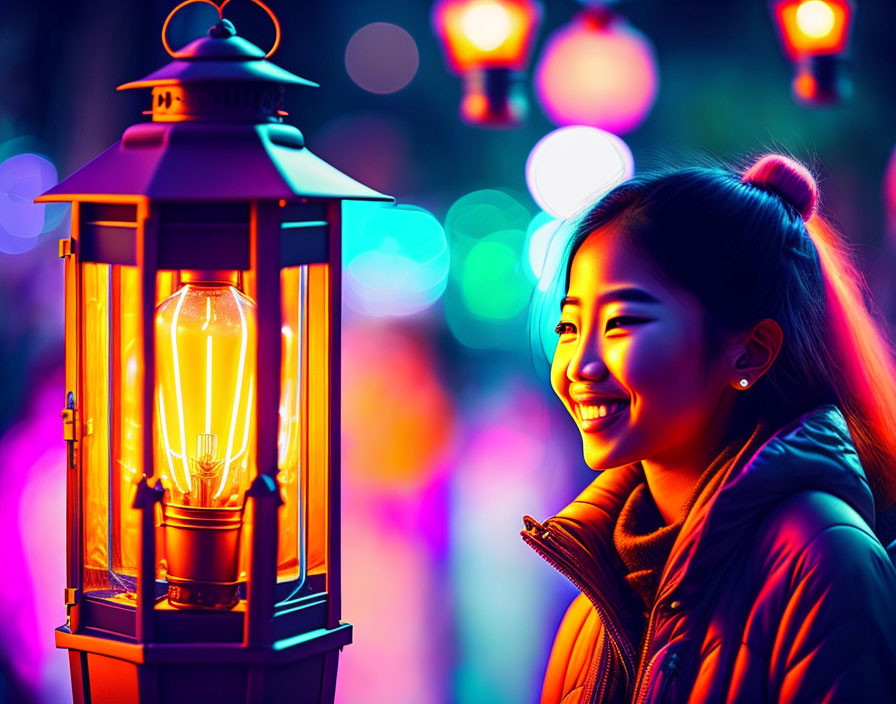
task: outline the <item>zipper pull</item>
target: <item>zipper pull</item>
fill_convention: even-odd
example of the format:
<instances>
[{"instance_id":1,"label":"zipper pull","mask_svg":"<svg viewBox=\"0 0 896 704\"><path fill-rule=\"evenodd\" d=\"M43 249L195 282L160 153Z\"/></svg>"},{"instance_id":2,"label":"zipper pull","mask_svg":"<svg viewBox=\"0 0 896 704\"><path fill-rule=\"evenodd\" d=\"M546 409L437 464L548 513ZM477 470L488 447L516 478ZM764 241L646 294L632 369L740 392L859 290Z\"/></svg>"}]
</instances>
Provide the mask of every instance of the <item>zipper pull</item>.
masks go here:
<instances>
[{"instance_id":1,"label":"zipper pull","mask_svg":"<svg viewBox=\"0 0 896 704\"><path fill-rule=\"evenodd\" d=\"M523 522L526 530L530 531L534 529L538 529L539 534L543 529L542 525L535 519L528 515L523 515Z\"/></svg>"},{"instance_id":2,"label":"zipper pull","mask_svg":"<svg viewBox=\"0 0 896 704\"><path fill-rule=\"evenodd\" d=\"M680 666L678 662L679 652L673 652L669 657L666 662L666 668L667 672L673 675L677 672Z\"/></svg>"}]
</instances>

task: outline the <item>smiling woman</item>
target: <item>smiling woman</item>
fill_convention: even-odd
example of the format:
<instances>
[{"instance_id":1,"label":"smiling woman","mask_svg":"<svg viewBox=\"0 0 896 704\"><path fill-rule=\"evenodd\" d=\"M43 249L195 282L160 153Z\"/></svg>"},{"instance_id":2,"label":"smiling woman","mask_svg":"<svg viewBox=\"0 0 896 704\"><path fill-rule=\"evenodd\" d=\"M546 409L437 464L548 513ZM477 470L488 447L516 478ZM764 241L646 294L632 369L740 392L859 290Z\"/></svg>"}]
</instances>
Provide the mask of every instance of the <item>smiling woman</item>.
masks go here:
<instances>
[{"instance_id":1,"label":"smiling woman","mask_svg":"<svg viewBox=\"0 0 896 704\"><path fill-rule=\"evenodd\" d=\"M896 693L896 570L882 544L892 536L874 532L877 514L892 504L896 489L896 375L888 341L865 306L863 283L839 237L816 215L817 189L810 172L786 156L768 155L739 175L722 168L691 168L635 178L608 193L578 221L568 247L550 384L580 429L586 463L601 474L568 507L542 523L526 516L523 539L581 589L557 633L544 681L541 704L588 702L685 702L746 701L805 702L893 701Z\"/></svg>"}]
</instances>

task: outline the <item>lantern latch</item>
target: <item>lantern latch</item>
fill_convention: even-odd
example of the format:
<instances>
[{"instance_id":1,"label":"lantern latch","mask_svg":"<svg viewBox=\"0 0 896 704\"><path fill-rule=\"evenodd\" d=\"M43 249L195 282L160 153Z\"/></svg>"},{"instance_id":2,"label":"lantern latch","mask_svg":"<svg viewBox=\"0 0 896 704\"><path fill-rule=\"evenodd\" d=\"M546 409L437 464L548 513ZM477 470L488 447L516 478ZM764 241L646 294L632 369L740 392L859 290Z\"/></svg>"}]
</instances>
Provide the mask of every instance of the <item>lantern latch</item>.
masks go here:
<instances>
[{"instance_id":1,"label":"lantern latch","mask_svg":"<svg viewBox=\"0 0 896 704\"><path fill-rule=\"evenodd\" d=\"M68 587L64 589L65 605L69 607L77 604L79 599L80 589Z\"/></svg>"},{"instance_id":2,"label":"lantern latch","mask_svg":"<svg viewBox=\"0 0 896 704\"><path fill-rule=\"evenodd\" d=\"M71 238L59 239L59 258L64 258L68 257L72 255L74 250L73 247L73 242Z\"/></svg>"},{"instance_id":3,"label":"lantern latch","mask_svg":"<svg viewBox=\"0 0 896 704\"><path fill-rule=\"evenodd\" d=\"M66 395L66 407L62 410L63 430L63 437L67 444L68 452L68 465L70 469L74 469L75 463L76 432L75 428L76 422L76 415L74 397L73 392L69 391Z\"/></svg>"},{"instance_id":4,"label":"lantern latch","mask_svg":"<svg viewBox=\"0 0 896 704\"><path fill-rule=\"evenodd\" d=\"M63 436L65 441L75 441L75 410L72 408L66 408L62 410L63 428Z\"/></svg>"}]
</instances>

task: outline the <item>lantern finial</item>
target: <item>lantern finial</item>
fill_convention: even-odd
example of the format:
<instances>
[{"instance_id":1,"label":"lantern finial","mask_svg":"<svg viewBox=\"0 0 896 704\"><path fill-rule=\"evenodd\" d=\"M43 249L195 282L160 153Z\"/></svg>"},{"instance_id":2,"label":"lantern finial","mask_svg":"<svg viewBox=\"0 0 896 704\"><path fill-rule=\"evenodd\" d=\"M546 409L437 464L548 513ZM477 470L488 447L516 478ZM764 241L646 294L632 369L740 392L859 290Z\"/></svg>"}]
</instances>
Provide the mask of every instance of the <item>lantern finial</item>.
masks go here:
<instances>
[{"instance_id":1,"label":"lantern finial","mask_svg":"<svg viewBox=\"0 0 896 704\"><path fill-rule=\"evenodd\" d=\"M208 30L209 36L216 38L223 38L225 39L236 35L236 31L235 27L231 21L226 19L222 19Z\"/></svg>"},{"instance_id":2,"label":"lantern finial","mask_svg":"<svg viewBox=\"0 0 896 704\"><path fill-rule=\"evenodd\" d=\"M218 11L219 22L209 30L209 35L214 38L228 38L236 35L236 31L234 25L223 17L223 9L231 0L225 0L219 5L211 0L184 0L171 11L163 24L161 36L163 45L170 56L175 59L182 58L183 51L173 51L167 40L167 27L174 15L185 6L199 2L211 5ZM281 34L279 22L271 9L260 0L251 1L263 8L273 22L275 31L275 40L273 45L263 58L267 59L276 51L280 44Z\"/></svg>"}]
</instances>

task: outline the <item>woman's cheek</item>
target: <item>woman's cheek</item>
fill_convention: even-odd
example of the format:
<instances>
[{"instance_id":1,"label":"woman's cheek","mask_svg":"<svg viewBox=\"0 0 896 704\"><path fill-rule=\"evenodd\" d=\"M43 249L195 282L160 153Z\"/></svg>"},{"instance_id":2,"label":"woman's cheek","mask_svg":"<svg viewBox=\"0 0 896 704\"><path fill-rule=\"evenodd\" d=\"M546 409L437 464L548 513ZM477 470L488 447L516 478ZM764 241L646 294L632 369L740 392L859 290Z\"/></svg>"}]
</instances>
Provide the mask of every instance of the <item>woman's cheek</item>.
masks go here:
<instances>
[{"instance_id":1,"label":"woman's cheek","mask_svg":"<svg viewBox=\"0 0 896 704\"><path fill-rule=\"evenodd\" d=\"M557 396L567 404L568 383L567 371L569 362L569 356L559 345L552 361L551 372L551 386Z\"/></svg>"}]
</instances>

